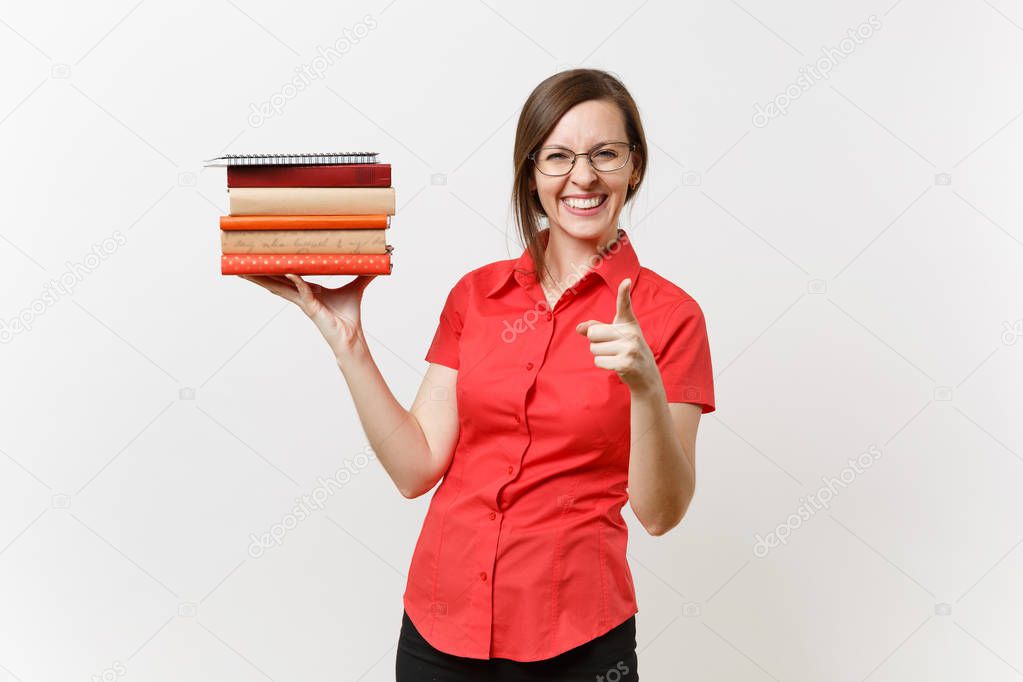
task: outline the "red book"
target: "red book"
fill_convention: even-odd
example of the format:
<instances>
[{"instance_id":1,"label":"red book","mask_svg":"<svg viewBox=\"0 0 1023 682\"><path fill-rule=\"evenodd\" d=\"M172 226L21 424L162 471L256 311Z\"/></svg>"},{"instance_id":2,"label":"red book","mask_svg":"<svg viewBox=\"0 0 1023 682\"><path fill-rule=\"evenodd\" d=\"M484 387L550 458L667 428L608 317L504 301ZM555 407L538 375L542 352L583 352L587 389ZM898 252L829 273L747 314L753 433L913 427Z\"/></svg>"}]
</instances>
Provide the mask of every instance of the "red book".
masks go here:
<instances>
[{"instance_id":1,"label":"red book","mask_svg":"<svg viewBox=\"0 0 1023 682\"><path fill-rule=\"evenodd\" d=\"M389 187L391 183L391 165L383 163L367 164L309 165L304 166L282 165L248 166L227 166L227 184L229 188L234 187Z\"/></svg>"},{"instance_id":2,"label":"red book","mask_svg":"<svg viewBox=\"0 0 1023 682\"><path fill-rule=\"evenodd\" d=\"M357 275L367 274L390 275L392 267L390 252L381 254L222 254L222 275L259 274Z\"/></svg>"},{"instance_id":3,"label":"red book","mask_svg":"<svg viewBox=\"0 0 1023 682\"><path fill-rule=\"evenodd\" d=\"M277 230L290 229L299 230L322 229L386 229L389 225L389 216L385 215L249 215L235 216L228 215L219 217L221 230Z\"/></svg>"}]
</instances>

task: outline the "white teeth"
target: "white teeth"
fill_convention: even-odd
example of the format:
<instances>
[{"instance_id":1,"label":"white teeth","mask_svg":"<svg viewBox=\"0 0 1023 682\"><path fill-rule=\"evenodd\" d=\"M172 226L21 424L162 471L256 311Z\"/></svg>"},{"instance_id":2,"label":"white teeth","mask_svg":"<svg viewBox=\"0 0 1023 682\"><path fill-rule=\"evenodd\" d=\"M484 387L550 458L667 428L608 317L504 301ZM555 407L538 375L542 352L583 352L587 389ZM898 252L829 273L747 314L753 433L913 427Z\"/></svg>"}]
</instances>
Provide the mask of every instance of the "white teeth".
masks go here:
<instances>
[{"instance_id":1,"label":"white teeth","mask_svg":"<svg viewBox=\"0 0 1023 682\"><path fill-rule=\"evenodd\" d=\"M586 199L576 198L564 198L563 201L570 207L581 209L586 209L595 207L599 205L604 201L605 197L601 196Z\"/></svg>"}]
</instances>

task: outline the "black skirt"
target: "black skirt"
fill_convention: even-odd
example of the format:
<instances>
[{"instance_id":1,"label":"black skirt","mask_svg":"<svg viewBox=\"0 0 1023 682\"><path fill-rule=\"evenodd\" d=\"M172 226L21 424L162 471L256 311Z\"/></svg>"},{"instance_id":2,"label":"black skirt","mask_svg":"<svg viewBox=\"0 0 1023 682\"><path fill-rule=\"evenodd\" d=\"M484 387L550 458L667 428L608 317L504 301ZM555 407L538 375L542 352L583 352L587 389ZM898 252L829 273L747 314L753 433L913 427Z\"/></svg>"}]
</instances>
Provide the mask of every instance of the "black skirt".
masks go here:
<instances>
[{"instance_id":1,"label":"black skirt","mask_svg":"<svg viewBox=\"0 0 1023 682\"><path fill-rule=\"evenodd\" d=\"M635 615L601 636L551 658L537 661L521 662L503 658L477 659L456 656L437 650L425 640L415 627L408 615L404 611L396 659L396 682L579 682L638 682Z\"/></svg>"}]
</instances>

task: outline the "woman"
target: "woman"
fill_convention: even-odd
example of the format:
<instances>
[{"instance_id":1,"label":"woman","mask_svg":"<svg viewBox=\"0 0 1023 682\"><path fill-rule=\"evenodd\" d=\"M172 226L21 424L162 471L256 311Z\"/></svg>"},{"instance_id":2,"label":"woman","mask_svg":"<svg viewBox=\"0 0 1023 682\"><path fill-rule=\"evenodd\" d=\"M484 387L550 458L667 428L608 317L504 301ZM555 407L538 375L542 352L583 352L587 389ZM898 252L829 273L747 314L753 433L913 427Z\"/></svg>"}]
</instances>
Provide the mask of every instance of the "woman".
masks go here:
<instances>
[{"instance_id":1,"label":"woman","mask_svg":"<svg viewBox=\"0 0 1023 682\"><path fill-rule=\"evenodd\" d=\"M513 204L525 249L519 258L488 263L462 276L448 294L426 359L431 363L410 411L396 401L371 357L360 324L360 301L371 276L362 276L340 289L327 289L297 277L245 277L300 305L332 346L376 456L403 495L413 499L440 484L430 503L409 571L396 665L397 680L638 680L635 632L636 597L626 555L628 530L619 510L628 502L647 532L659 536L681 522L695 490L695 438L701 414L715 409L709 344L701 308L684 290L641 265L617 218L641 184L649 155L636 104L619 80L599 70L577 69L556 74L539 84L524 104L515 136Z\"/></svg>"}]
</instances>

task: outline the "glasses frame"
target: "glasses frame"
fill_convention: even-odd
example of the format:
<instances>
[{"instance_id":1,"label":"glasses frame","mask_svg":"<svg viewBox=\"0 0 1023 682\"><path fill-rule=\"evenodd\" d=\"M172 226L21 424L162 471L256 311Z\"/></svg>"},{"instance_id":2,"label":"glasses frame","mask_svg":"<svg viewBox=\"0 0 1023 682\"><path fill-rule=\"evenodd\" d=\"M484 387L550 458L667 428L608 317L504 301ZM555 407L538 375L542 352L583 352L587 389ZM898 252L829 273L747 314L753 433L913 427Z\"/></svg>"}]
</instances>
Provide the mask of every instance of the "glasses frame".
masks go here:
<instances>
[{"instance_id":1,"label":"glasses frame","mask_svg":"<svg viewBox=\"0 0 1023 682\"><path fill-rule=\"evenodd\" d=\"M576 161L579 156L586 156L592 169L596 172L605 173L612 173L622 169L629 162L632 153L636 148L638 144L621 141L611 141L609 142L603 142L593 147L588 152L577 153L573 150L566 147L555 145L543 147L529 154L527 157L533 164L537 171L546 176L551 177L561 177L570 174L574 169ZM540 169L536 159L536 154L545 149L556 149L566 151L571 157L571 164L566 172L557 174L546 173ZM611 144L628 144L628 151L622 164L617 168L610 170L600 170L594 165L593 154L597 151Z\"/></svg>"}]
</instances>

